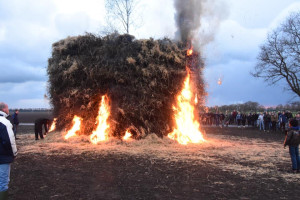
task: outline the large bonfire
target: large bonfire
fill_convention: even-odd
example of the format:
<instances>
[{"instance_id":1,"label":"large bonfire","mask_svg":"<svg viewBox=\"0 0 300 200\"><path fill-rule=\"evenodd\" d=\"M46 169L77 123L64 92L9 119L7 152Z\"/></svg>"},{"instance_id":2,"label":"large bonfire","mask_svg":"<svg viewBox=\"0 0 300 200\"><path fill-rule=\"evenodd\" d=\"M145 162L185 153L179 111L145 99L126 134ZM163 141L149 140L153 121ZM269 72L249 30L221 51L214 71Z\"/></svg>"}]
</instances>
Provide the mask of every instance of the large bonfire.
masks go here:
<instances>
[{"instance_id":1,"label":"large bonfire","mask_svg":"<svg viewBox=\"0 0 300 200\"><path fill-rule=\"evenodd\" d=\"M56 126L58 130L72 130L72 134L68 132L67 137L84 134L89 135L92 143L96 144L101 141L106 141L110 135L125 139L130 137L141 138L150 133L154 133L161 137L169 134L170 138L176 139L183 144L203 141L195 116L200 104L191 103L192 99L201 102L204 95L204 88L201 76L201 64L198 54L193 54L193 62L197 61L197 66L192 69L192 73L186 68L188 57L184 45L178 45L167 39L159 40L137 40L129 35L109 35L105 37L99 37L89 34L88 35L69 38L53 44L52 56L49 60L48 72L49 78L49 91L55 117L57 117ZM180 119L183 110L190 112L185 119ZM187 89L191 94L185 97ZM181 83L185 83L183 88Z\"/></svg>"}]
</instances>

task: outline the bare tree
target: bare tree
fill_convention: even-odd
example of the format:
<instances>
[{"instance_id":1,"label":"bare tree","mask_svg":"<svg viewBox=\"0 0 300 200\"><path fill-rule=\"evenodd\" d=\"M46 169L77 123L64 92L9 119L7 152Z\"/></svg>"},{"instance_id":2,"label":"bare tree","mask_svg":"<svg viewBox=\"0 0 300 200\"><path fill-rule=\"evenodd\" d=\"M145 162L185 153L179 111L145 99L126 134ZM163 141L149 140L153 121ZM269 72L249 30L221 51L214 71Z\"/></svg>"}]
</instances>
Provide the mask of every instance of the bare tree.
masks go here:
<instances>
[{"instance_id":1,"label":"bare tree","mask_svg":"<svg viewBox=\"0 0 300 200\"><path fill-rule=\"evenodd\" d=\"M123 30L128 34L129 34L130 27L135 24L135 19L133 19L133 15L137 8L138 4L138 0L106 0L106 9L108 14L106 22L107 20L108 25L112 31L120 30L118 25L120 24Z\"/></svg>"},{"instance_id":2,"label":"bare tree","mask_svg":"<svg viewBox=\"0 0 300 200\"><path fill-rule=\"evenodd\" d=\"M273 30L271 34L268 35L267 40L260 48L260 52L258 58L258 62L255 68L255 70L252 74L253 76L262 78L271 84L274 84L283 79L287 84L287 88L295 93L300 97L299 77L300 79L300 12L296 13L293 13L288 17L284 23L280 25L277 29Z\"/></svg>"}]
</instances>

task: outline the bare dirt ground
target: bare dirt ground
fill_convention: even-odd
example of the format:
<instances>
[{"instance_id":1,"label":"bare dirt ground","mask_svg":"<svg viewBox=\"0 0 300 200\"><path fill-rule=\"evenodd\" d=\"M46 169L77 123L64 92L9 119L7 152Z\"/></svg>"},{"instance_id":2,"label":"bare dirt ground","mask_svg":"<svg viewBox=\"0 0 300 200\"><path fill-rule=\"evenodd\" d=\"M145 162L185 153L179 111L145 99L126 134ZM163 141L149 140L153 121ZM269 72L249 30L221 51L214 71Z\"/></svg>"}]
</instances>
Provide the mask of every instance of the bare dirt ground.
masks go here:
<instances>
[{"instance_id":1,"label":"bare dirt ground","mask_svg":"<svg viewBox=\"0 0 300 200\"><path fill-rule=\"evenodd\" d=\"M9 199L159 199L297 199L300 195L300 174L293 174L289 172L291 165L288 150L283 148L284 133L266 133L250 128L243 129L233 128L224 129L218 128L205 128L207 142L201 144L181 145L167 138L161 139L152 134L143 140L126 142L115 139L95 145L90 144L86 136L79 136L66 141L62 137L64 133L55 132L48 134L44 140L35 141L32 131L34 127L22 126L19 131L26 134L20 134L18 142L19 154L12 166Z\"/></svg>"}]
</instances>

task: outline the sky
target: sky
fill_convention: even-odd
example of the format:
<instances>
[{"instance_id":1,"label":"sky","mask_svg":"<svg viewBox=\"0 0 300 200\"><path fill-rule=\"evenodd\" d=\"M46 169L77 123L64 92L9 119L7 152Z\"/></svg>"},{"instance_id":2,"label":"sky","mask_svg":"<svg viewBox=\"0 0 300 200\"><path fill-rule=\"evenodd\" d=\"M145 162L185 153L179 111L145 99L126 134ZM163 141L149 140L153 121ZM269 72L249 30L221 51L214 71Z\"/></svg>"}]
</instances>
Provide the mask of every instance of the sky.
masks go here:
<instances>
[{"instance_id":1,"label":"sky","mask_svg":"<svg viewBox=\"0 0 300 200\"><path fill-rule=\"evenodd\" d=\"M211 5L206 12L211 14L201 19L202 25L199 31L199 43L203 44L201 52L205 62L204 78L208 95L206 105L210 106L219 105L224 105L254 101L266 106L273 106L300 100L292 93L285 90L283 82L272 87L262 80L253 77L249 74L254 69L260 46L264 43L270 31L280 25L290 12L300 10L300 0L215 0L215 4ZM44 96L47 92L47 75L46 71L52 48L53 43L69 36L83 35L87 32L102 34L105 29L106 19L105 0L0 0L0 101L5 102L12 108L50 108L49 102ZM156 39L165 37L174 38L176 30L174 16L175 12L173 0L163 0L163 6L161 0L141 0L137 27L130 32L138 39L152 37ZM220 77L222 81L221 86L217 82Z\"/></svg>"}]
</instances>

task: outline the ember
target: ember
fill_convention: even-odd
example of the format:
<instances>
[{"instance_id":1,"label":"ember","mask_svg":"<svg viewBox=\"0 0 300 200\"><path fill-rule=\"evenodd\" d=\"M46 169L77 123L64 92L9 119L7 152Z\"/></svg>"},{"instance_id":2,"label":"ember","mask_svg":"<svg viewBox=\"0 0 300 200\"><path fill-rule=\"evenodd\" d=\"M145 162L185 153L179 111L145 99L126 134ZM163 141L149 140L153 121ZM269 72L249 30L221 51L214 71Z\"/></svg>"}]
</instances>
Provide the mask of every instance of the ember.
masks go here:
<instances>
[{"instance_id":1,"label":"ember","mask_svg":"<svg viewBox=\"0 0 300 200\"><path fill-rule=\"evenodd\" d=\"M221 85L222 83L222 79L220 77L218 80L218 85Z\"/></svg>"},{"instance_id":2,"label":"ember","mask_svg":"<svg viewBox=\"0 0 300 200\"><path fill-rule=\"evenodd\" d=\"M82 119L79 117L75 115L73 119L73 126L67 133L64 138L67 139L71 137L76 136L76 132L80 130L80 127Z\"/></svg>"}]
</instances>

